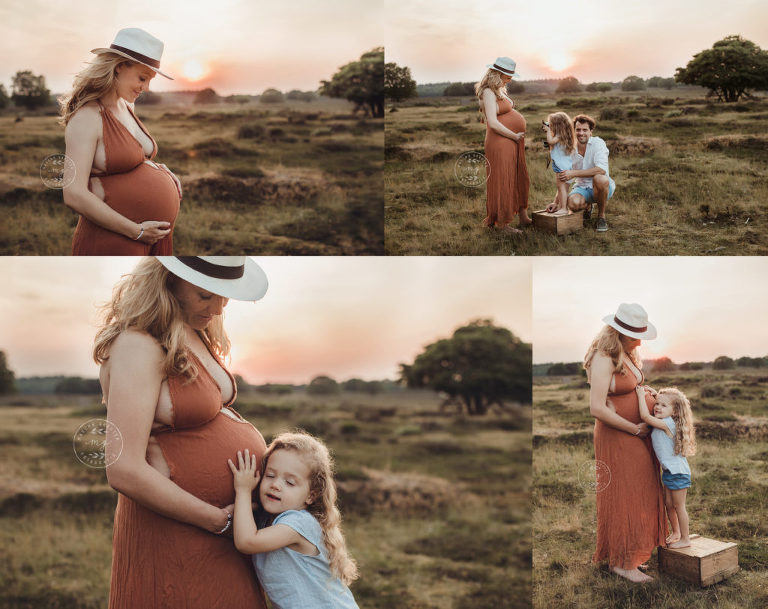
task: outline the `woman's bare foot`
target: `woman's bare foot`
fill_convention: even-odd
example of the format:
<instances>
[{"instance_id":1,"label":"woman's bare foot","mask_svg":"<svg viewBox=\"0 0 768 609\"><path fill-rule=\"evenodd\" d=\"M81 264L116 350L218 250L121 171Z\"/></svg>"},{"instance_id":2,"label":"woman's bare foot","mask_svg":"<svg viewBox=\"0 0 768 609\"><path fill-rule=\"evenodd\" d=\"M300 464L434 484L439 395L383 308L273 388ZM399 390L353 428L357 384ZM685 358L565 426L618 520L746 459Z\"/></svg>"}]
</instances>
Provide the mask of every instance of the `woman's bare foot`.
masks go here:
<instances>
[{"instance_id":1,"label":"woman's bare foot","mask_svg":"<svg viewBox=\"0 0 768 609\"><path fill-rule=\"evenodd\" d=\"M680 534L671 533L666 539L666 543L669 544L680 540L681 536Z\"/></svg>"},{"instance_id":2,"label":"woman's bare foot","mask_svg":"<svg viewBox=\"0 0 768 609\"><path fill-rule=\"evenodd\" d=\"M670 548L679 548L690 547L691 543L690 539L679 539L681 540L671 543L669 543L667 547Z\"/></svg>"},{"instance_id":3,"label":"woman's bare foot","mask_svg":"<svg viewBox=\"0 0 768 609\"><path fill-rule=\"evenodd\" d=\"M653 580L653 578L641 572L636 568L631 570L627 570L616 567L611 567L611 571L624 578L636 583L645 583Z\"/></svg>"},{"instance_id":4,"label":"woman's bare foot","mask_svg":"<svg viewBox=\"0 0 768 609\"><path fill-rule=\"evenodd\" d=\"M521 209L519 213L519 226L523 227L524 226L528 226L532 224L532 219L528 215L526 209Z\"/></svg>"}]
</instances>

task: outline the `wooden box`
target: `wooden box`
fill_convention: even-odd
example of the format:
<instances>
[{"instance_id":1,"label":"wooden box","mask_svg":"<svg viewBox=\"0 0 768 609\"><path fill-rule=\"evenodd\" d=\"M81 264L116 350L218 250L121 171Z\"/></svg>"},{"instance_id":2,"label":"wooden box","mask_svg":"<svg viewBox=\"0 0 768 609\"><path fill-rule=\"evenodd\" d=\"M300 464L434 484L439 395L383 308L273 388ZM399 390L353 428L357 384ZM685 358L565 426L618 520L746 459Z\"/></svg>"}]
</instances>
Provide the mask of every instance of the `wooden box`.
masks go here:
<instances>
[{"instance_id":1,"label":"wooden box","mask_svg":"<svg viewBox=\"0 0 768 609\"><path fill-rule=\"evenodd\" d=\"M543 210L533 212L532 217L534 227L543 231L558 235L563 235L580 230L583 226L583 210L571 213L567 215L554 215Z\"/></svg>"},{"instance_id":2,"label":"wooden box","mask_svg":"<svg viewBox=\"0 0 768 609\"><path fill-rule=\"evenodd\" d=\"M686 548L672 549L659 548L658 554L659 570L696 585L707 586L725 579L739 570L737 543L724 542L695 535L691 535L691 546Z\"/></svg>"}]
</instances>

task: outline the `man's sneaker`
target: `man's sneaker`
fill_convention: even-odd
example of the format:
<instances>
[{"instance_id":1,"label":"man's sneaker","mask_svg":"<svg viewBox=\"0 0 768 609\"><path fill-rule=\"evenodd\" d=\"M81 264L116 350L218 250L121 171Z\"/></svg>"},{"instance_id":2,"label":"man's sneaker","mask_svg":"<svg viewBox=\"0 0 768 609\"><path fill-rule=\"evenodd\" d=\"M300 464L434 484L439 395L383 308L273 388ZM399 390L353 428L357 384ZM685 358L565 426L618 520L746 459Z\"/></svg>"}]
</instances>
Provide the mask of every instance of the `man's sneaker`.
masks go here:
<instances>
[{"instance_id":1,"label":"man's sneaker","mask_svg":"<svg viewBox=\"0 0 768 609\"><path fill-rule=\"evenodd\" d=\"M606 220L603 218L598 218L596 229L597 232L605 232L608 230L608 226Z\"/></svg>"}]
</instances>

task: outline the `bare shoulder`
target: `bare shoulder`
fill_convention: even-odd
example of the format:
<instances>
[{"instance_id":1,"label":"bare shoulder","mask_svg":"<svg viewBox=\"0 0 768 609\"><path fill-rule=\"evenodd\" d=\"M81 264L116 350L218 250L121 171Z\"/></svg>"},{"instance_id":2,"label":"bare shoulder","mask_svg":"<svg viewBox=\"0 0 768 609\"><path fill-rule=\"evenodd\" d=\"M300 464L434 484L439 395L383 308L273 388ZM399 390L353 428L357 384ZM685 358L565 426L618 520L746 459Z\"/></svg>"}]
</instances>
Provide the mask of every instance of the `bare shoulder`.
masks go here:
<instances>
[{"instance_id":1,"label":"bare shoulder","mask_svg":"<svg viewBox=\"0 0 768 609\"><path fill-rule=\"evenodd\" d=\"M156 339L146 332L130 329L122 332L115 339L110 347L110 358L119 357L139 358L152 361L159 361L163 359L164 355L163 349Z\"/></svg>"},{"instance_id":2,"label":"bare shoulder","mask_svg":"<svg viewBox=\"0 0 768 609\"><path fill-rule=\"evenodd\" d=\"M592 369L593 373L603 374L612 372L613 366L613 362L609 356L599 351L596 351L593 356L590 365Z\"/></svg>"},{"instance_id":3,"label":"bare shoulder","mask_svg":"<svg viewBox=\"0 0 768 609\"><path fill-rule=\"evenodd\" d=\"M71 117L65 129L65 133L69 134L72 133L98 133L101 123L101 117L98 105L94 100L79 108Z\"/></svg>"}]
</instances>

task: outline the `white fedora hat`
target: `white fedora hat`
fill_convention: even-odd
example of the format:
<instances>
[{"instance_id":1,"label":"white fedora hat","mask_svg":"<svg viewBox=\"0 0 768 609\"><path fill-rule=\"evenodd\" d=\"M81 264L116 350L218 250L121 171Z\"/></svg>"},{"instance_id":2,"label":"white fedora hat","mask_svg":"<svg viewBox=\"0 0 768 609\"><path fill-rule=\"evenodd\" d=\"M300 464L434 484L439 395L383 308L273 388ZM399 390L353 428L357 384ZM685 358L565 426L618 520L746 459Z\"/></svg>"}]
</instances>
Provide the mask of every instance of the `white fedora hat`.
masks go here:
<instances>
[{"instance_id":1,"label":"white fedora hat","mask_svg":"<svg viewBox=\"0 0 768 609\"><path fill-rule=\"evenodd\" d=\"M173 274L190 283L205 290L226 298L245 301L257 301L265 295L268 287L268 281L266 275L260 266L253 260L245 256L202 256L198 257L190 256L158 256L157 260Z\"/></svg>"},{"instance_id":2,"label":"white fedora hat","mask_svg":"<svg viewBox=\"0 0 768 609\"><path fill-rule=\"evenodd\" d=\"M120 30L115 37L113 42L109 48L97 48L90 51L95 54L112 53L120 55L149 67L166 78L173 80L174 79L160 70L160 61L164 47L164 43L140 28L126 28Z\"/></svg>"},{"instance_id":3,"label":"white fedora hat","mask_svg":"<svg viewBox=\"0 0 768 609\"><path fill-rule=\"evenodd\" d=\"M648 320L648 315L641 305L634 303L630 304L622 303L615 314L604 317L602 321L615 329L620 333L627 336L638 339L655 339L657 335L657 330Z\"/></svg>"},{"instance_id":4,"label":"white fedora hat","mask_svg":"<svg viewBox=\"0 0 768 609\"><path fill-rule=\"evenodd\" d=\"M508 57L498 57L493 64L489 64L485 67L491 68L509 76L516 78L520 76L515 73L516 63L515 61Z\"/></svg>"}]
</instances>

